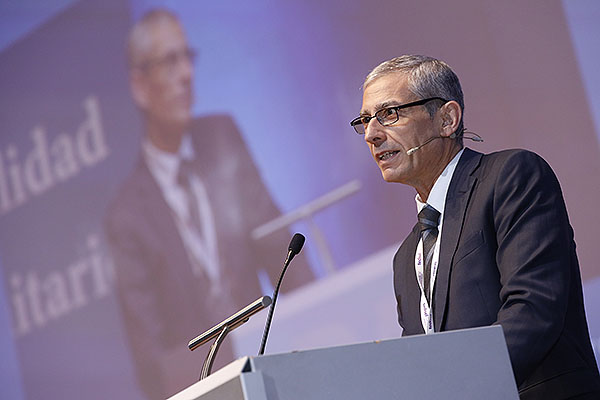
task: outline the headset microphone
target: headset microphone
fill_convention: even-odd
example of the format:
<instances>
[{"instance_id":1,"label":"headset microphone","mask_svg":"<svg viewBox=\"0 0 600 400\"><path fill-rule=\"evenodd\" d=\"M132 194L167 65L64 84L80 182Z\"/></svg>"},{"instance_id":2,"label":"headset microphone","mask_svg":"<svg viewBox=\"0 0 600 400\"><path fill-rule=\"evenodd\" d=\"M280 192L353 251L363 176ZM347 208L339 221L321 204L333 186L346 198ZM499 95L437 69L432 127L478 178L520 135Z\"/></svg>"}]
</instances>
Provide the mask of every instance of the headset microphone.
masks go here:
<instances>
[{"instance_id":1,"label":"headset microphone","mask_svg":"<svg viewBox=\"0 0 600 400\"><path fill-rule=\"evenodd\" d=\"M407 155L411 155L418 150L427 144L436 139L444 138L441 136L437 136L439 137L433 137L429 139L422 144L418 146L408 149L406 152Z\"/></svg>"},{"instance_id":2,"label":"headset microphone","mask_svg":"<svg viewBox=\"0 0 600 400\"><path fill-rule=\"evenodd\" d=\"M481 136L474 132L470 131L464 130L462 134L463 138L463 139L467 139L471 140L475 142L483 142L484 140ZM471 136L464 136L464 134L468 134Z\"/></svg>"},{"instance_id":3,"label":"headset microphone","mask_svg":"<svg viewBox=\"0 0 600 400\"><path fill-rule=\"evenodd\" d=\"M418 150L427 144L436 139L444 138L455 139L458 135L454 133L448 137L439 136L430 138L422 144L418 146L410 148L406 152L407 155L411 155ZM464 128L460 134L464 138L462 139L467 139L471 140L475 142L484 142L483 138L479 135L471 131L468 131ZM469 136L464 136L465 133L469 134Z\"/></svg>"}]
</instances>

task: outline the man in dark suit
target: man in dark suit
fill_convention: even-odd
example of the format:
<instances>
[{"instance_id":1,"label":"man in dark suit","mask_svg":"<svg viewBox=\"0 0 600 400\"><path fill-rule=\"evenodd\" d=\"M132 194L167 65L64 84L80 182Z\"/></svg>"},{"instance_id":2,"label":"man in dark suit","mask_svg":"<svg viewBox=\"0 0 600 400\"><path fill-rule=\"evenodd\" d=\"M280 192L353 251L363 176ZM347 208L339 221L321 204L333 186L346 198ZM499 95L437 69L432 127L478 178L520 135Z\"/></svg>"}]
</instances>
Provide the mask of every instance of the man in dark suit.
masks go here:
<instances>
[{"instance_id":1,"label":"man in dark suit","mask_svg":"<svg viewBox=\"0 0 600 400\"><path fill-rule=\"evenodd\" d=\"M182 28L176 16L166 10L154 10L144 15L132 29L129 39L130 80L133 97L143 117L145 131L139 160L109 209L106 220L106 233L116 267L118 296L139 382L148 398L164 399L197 380L208 345L192 353L186 347L188 341L261 296L279 273L290 240L287 231L257 240L251 239L250 231L279 215L236 127L228 116L216 115L193 119L191 114L194 52L189 48ZM292 289L308 281L312 274L301 256L286 278L285 289ZM229 339L221 348L216 367L233 360L233 350Z\"/></svg>"},{"instance_id":2,"label":"man in dark suit","mask_svg":"<svg viewBox=\"0 0 600 400\"><path fill-rule=\"evenodd\" d=\"M463 95L458 78L445 62L423 56L401 56L380 64L365 79L361 116L351 122L357 132L362 133L385 180L407 184L415 188L419 222L405 240L394 257L394 283L399 321L405 335L411 335L497 324L503 328L521 399L600 399L600 378L589 337L583 302L580 274L573 237L559 183L551 169L539 156L525 150L509 150L485 155L463 147Z\"/></svg>"}]
</instances>

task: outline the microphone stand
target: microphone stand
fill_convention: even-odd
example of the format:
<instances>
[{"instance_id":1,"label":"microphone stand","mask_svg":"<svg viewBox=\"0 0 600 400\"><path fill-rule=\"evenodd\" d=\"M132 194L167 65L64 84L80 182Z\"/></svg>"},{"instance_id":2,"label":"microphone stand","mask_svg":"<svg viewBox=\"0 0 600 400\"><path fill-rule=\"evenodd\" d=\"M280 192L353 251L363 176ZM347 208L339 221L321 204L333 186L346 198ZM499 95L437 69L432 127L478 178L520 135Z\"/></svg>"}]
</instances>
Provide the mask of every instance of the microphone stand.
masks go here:
<instances>
[{"instance_id":1,"label":"microphone stand","mask_svg":"<svg viewBox=\"0 0 600 400\"><path fill-rule=\"evenodd\" d=\"M268 296L263 296L228 318L190 341L187 347L192 351L214 338L216 338L210 349L201 371L200 380L206 378L211 372L214 360L219 349L227 334L248 321L251 316L269 306L273 300Z\"/></svg>"},{"instance_id":2,"label":"microphone stand","mask_svg":"<svg viewBox=\"0 0 600 400\"><path fill-rule=\"evenodd\" d=\"M221 331L217 338L213 343L210 348L210 350L204 363L200 375L199 380L206 378L211 372L214 360L217 352L229 331L229 326L225 325Z\"/></svg>"}]
</instances>

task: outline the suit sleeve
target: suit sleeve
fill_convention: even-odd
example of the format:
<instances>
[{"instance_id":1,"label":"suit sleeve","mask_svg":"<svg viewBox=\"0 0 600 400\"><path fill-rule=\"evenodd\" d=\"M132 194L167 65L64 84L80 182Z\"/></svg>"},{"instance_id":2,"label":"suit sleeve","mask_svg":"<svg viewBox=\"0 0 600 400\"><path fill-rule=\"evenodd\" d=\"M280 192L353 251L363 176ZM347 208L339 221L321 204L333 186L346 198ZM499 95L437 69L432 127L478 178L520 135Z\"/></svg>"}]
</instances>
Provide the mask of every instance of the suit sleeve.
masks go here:
<instances>
[{"instance_id":1,"label":"suit sleeve","mask_svg":"<svg viewBox=\"0 0 600 400\"><path fill-rule=\"evenodd\" d=\"M503 328L518 385L538 365L559 337L565 320L572 269L570 255L574 249L573 237L560 187L555 175L545 161L532 152L515 152L499 167L493 198L493 218L498 248L496 257L501 283L500 299L502 304L497 316L497 323Z\"/></svg>"}]
</instances>

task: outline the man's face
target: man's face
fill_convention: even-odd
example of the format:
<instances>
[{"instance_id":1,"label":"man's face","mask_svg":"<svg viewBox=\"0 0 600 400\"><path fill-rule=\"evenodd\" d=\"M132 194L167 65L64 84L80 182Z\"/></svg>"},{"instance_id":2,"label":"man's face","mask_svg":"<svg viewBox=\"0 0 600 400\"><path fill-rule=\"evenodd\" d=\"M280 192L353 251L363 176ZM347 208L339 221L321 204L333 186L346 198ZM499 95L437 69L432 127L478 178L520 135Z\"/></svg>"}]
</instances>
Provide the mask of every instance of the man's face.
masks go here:
<instances>
[{"instance_id":1,"label":"man's face","mask_svg":"<svg viewBox=\"0 0 600 400\"><path fill-rule=\"evenodd\" d=\"M389 126L382 126L375 117L369 121L365 134L365 138L374 159L381 171L384 179L388 182L398 182L417 187L429 178L430 174L437 166L441 152L442 140L434 140L410 155L406 155L406 151L423 143L428 139L439 136L435 128L438 124L436 113L433 120L423 105L398 110L400 120ZM381 109L421 100L409 91L407 78L403 73L395 72L377 78L369 83L364 90L361 115L372 116Z\"/></svg>"},{"instance_id":2,"label":"man's face","mask_svg":"<svg viewBox=\"0 0 600 400\"><path fill-rule=\"evenodd\" d=\"M191 108L193 100L192 84L193 72L192 59L184 33L180 25L174 21L166 20L152 26L149 30L148 50L144 55L141 64L141 68L136 69L133 80L134 96L150 122L169 127L185 128L191 119Z\"/></svg>"}]
</instances>

